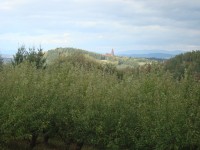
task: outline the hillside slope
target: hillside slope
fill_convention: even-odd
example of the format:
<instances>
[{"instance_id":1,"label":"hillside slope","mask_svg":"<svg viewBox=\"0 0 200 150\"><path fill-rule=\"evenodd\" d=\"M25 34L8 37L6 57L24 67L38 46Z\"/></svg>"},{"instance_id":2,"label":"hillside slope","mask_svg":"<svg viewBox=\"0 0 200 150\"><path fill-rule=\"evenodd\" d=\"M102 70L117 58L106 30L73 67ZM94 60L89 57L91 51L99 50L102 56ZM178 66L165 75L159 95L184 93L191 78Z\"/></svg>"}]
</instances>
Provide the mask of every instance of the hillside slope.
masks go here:
<instances>
[{"instance_id":1,"label":"hillside slope","mask_svg":"<svg viewBox=\"0 0 200 150\"><path fill-rule=\"evenodd\" d=\"M123 56L107 56L105 55L92 52L91 52L84 50L72 48L56 48L58 49L54 49L47 51L46 55L47 61L47 63L50 63L57 59L60 56L68 56L77 53L82 54L87 57L89 57L96 60L97 61L101 63L111 63L115 65L120 68L129 67L134 67L146 64L151 64L149 63L157 62L157 60L151 59L139 58L135 58Z\"/></svg>"},{"instance_id":2,"label":"hillside slope","mask_svg":"<svg viewBox=\"0 0 200 150\"><path fill-rule=\"evenodd\" d=\"M59 57L59 55L63 55L67 56L75 53L78 53L92 57L96 59L101 60L105 59L105 56L102 55L97 53L91 52L85 50L73 48L55 48L57 49L48 50L46 54L46 57L48 62L52 62L53 61Z\"/></svg>"},{"instance_id":3,"label":"hillside slope","mask_svg":"<svg viewBox=\"0 0 200 150\"><path fill-rule=\"evenodd\" d=\"M166 60L165 66L165 70L167 70L174 74L174 77L179 79L185 75L183 74L193 75L195 77L200 79L200 51L198 50L196 51L189 52L182 54L178 55L172 58L167 61Z\"/></svg>"}]
</instances>

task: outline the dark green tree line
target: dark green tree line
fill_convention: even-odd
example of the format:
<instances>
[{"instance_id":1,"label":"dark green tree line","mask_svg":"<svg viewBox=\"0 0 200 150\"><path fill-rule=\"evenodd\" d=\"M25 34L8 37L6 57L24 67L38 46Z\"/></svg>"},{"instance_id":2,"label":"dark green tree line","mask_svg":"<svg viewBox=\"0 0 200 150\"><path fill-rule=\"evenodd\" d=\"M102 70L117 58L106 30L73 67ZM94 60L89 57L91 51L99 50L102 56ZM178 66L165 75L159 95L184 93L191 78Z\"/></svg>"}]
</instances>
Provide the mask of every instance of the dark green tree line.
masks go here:
<instances>
[{"instance_id":1,"label":"dark green tree line","mask_svg":"<svg viewBox=\"0 0 200 150\"><path fill-rule=\"evenodd\" d=\"M13 60L12 62L13 66L19 65L21 63L25 61L29 62L30 63L34 64L37 69L45 68L46 66L46 58L44 57L44 53L42 48L41 47L37 49L37 52L35 48L36 47L30 48L27 50L25 46L23 44L20 48L19 46L17 53L13 56Z\"/></svg>"},{"instance_id":2,"label":"dark green tree line","mask_svg":"<svg viewBox=\"0 0 200 150\"><path fill-rule=\"evenodd\" d=\"M3 66L3 59L1 55L0 56L0 72L2 70Z\"/></svg>"},{"instance_id":3,"label":"dark green tree line","mask_svg":"<svg viewBox=\"0 0 200 150\"><path fill-rule=\"evenodd\" d=\"M200 51L196 50L196 51L189 52L175 56L175 57L168 60L165 64L165 70L169 70L170 72L174 74L174 77L179 79L183 77L185 72L186 72L194 77L198 80L200 79Z\"/></svg>"}]
</instances>

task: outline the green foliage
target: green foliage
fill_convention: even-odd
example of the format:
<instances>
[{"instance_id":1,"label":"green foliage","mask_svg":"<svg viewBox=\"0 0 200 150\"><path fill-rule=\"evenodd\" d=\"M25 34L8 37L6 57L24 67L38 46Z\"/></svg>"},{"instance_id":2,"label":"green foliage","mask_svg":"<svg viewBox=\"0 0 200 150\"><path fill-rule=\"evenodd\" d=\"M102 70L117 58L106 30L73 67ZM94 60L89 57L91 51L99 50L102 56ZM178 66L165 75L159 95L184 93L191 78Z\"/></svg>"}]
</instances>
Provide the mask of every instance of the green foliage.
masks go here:
<instances>
[{"instance_id":1,"label":"green foliage","mask_svg":"<svg viewBox=\"0 0 200 150\"><path fill-rule=\"evenodd\" d=\"M26 60L27 54L27 53L26 49L24 45L23 44L20 48L19 46L17 53L16 53L14 57L13 55L13 59L12 63L15 67L15 65L19 65L21 63Z\"/></svg>"},{"instance_id":2,"label":"green foliage","mask_svg":"<svg viewBox=\"0 0 200 150\"><path fill-rule=\"evenodd\" d=\"M127 67L125 66L134 67L138 67L145 64L148 64L157 62L157 60L152 59L152 60L144 58L140 58L126 57L119 57L117 58L118 62L118 68Z\"/></svg>"},{"instance_id":3,"label":"green foliage","mask_svg":"<svg viewBox=\"0 0 200 150\"><path fill-rule=\"evenodd\" d=\"M48 139L56 139L63 142L68 149L74 143L77 149L85 145L91 145L97 149L196 149L200 148L200 84L191 76L186 75L179 80L173 79L173 73L162 71L162 65L156 64L135 68L127 68L123 70L118 70L114 64L99 64L96 60L86 57L81 54L72 54L68 56L61 55L45 69L37 69L34 64L25 61L13 68L7 65L0 73L0 136L1 146L12 140L26 140L30 141L30 146L34 147L38 138L44 137L48 143Z\"/></svg>"},{"instance_id":4,"label":"green foliage","mask_svg":"<svg viewBox=\"0 0 200 150\"><path fill-rule=\"evenodd\" d=\"M45 60L44 55L43 51L41 47L40 47L36 52L35 47L31 48L30 47L28 51L27 51L24 45L23 44L20 48L19 46L17 53L13 56L13 60L12 62L13 66L19 65L21 63L25 61L29 62L30 63L34 64L37 69L44 68L46 67L46 63L45 65L46 59Z\"/></svg>"},{"instance_id":5,"label":"green foliage","mask_svg":"<svg viewBox=\"0 0 200 150\"><path fill-rule=\"evenodd\" d=\"M168 60L165 64L165 70L168 70L174 74L174 77L179 79L183 77L186 71L187 71L188 74L193 76L194 77L199 80L200 78L200 51L191 51L193 52L189 52L175 56L175 57Z\"/></svg>"},{"instance_id":6,"label":"green foliage","mask_svg":"<svg viewBox=\"0 0 200 150\"><path fill-rule=\"evenodd\" d=\"M153 60L142 58L135 58L129 57L111 56L113 57L105 56L105 55L92 52L89 52L84 50L72 48L56 48L58 49L50 50L46 53L47 63L51 64L53 62L58 58L60 57L64 57L79 54L83 55L86 57L90 59L92 59L102 63L103 64L108 63L106 64L110 63L114 65L118 68L122 68L132 67L130 68L138 67L145 64L149 64L154 63L159 61L152 59Z\"/></svg>"},{"instance_id":7,"label":"green foliage","mask_svg":"<svg viewBox=\"0 0 200 150\"><path fill-rule=\"evenodd\" d=\"M0 56L0 72L2 70L3 66L3 59L1 55Z\"/></svg>"},{"instance_id":8,"label":"green foliage","mask_svg":"<svg viewBox=\"0 0 200 150\"><path fill-rule=\"evenodd\" d=\"M54 62L54 60L55 60L61 56L61 55L64 56L72 55L77 53L80 54L87 56L89 56L98 60L105 60L106 58L107 57L100 54L96 53L83 50L74 48L56 48L58 49L49 50L46 55L47 61L49 63Z\"/></svg>"}]
</instances>

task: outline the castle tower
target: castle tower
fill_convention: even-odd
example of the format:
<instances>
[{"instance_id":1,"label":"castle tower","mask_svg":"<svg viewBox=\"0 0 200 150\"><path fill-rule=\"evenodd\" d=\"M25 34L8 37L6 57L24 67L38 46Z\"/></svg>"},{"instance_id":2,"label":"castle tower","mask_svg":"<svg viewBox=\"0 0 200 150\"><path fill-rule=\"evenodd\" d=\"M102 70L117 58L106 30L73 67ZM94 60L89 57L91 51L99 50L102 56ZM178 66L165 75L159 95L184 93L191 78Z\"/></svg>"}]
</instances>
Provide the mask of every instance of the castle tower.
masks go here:
<instances>
[{"instance_id":1,"label":"castle tower","mask_svg":"<svg viewBox=\"0 0 200 150\"><path fill-rule=\"evenodd\" d=\"M114 50L112 48L111 55L112 56L114 56Z\"/></svg>"}]
</instances>

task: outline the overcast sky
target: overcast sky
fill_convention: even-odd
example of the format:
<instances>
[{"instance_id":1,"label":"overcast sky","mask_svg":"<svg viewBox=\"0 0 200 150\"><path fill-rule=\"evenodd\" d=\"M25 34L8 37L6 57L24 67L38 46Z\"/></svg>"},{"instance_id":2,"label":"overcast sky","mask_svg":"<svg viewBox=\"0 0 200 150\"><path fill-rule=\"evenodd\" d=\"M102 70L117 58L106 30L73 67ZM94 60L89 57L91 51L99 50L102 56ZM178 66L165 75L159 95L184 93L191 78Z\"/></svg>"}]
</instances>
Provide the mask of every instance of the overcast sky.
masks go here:
<instances>
[{"instance_id":1,"label":"overcast sky","mask_svg":"<svg viewBox=\"0 0 200 150\"><path fill-rule=\"evenodd\" d=\"M163 0L0 0L0 53L14 53L20 45L24 44L28 47L41 45L46 50L58 47L71 47L104 53L110 51L113 47L116 51L137 50L156 50L160 49L167 50L193 50L200 49L200 0L175 0L171 1Z\"/></svg>"}]
</instances>

